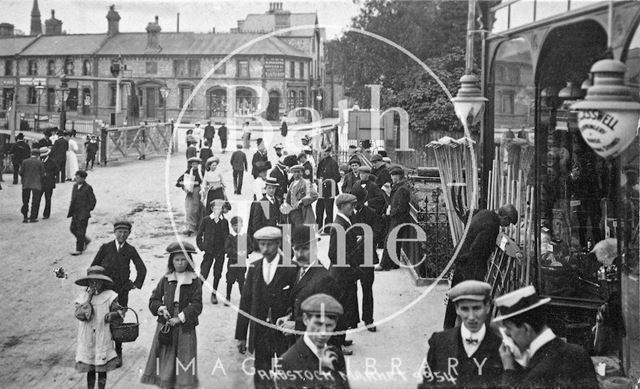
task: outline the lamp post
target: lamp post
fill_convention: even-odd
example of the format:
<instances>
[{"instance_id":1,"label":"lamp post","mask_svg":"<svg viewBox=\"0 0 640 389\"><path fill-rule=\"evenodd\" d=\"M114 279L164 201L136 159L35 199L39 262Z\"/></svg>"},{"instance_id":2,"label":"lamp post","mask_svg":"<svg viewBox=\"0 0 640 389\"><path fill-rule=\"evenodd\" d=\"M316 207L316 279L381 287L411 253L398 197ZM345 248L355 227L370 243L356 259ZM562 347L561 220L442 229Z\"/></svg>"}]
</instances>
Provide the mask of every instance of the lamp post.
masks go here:
<instances>
[{"instance_id":1,"label":"lamp post","mask_svg":"<svg viewBox=\"0 0 640 389\"><path fill-rule=\"evenodd\" d=\"M65 75L63 75L60 80L61 80L60 86L57 90L60 94L61 105L60 112L60 118L59 123L61 131L65 131L66 123L66 95L69 91L67 80Z\"/></svg>"},{"instance_id":2,"label":"lamp post","mask_svg":"<svg viewBox=\"0 0 640 389\"><path fill-rule=\"evenodd\" d=\"M167 86L163 86L160 88L160 92L163 98L163 122L166 123L167 121L167 98L169 94L170 90Z\"/></svg>"},{"instance_id":3,"label":"lamp post","mask_svg":"<svg viewBox=\"0 0 640 389\"><path fill-rule=\"evenodd\" d=\"M40 113L40 102L41 96L45 88L41 83L42 82L38 82L38 84L35 88L37 92L38 95L37 100L37 112L35 124L35 131L37 132L39 131Z\"/></svg>"},{"instance_id":4,"label":"lamp post","mask_svg":"<svg viewBox=\"0 0 640 389\"><path fill-rule=\"evenodd\" d=\"M321 105L323 97L322 98L321 90L319 89L316 96L318 112L321 119L322 117L322 112Z\"/></svg>"}]
</instances>

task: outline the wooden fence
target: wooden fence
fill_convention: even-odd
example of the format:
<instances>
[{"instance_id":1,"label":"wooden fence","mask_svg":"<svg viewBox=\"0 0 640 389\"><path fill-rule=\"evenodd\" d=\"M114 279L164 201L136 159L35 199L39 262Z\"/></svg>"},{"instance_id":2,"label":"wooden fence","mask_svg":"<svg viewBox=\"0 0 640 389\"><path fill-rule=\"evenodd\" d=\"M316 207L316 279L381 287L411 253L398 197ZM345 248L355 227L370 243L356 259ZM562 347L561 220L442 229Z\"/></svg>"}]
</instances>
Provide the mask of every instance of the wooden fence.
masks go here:
<instances>
[{"instance_id":1,"label":"wooden fence","mask_svg":"<svg viewBox=\"0 0 640 389\"><path fill-rule=\"evenodd\" d=\"M133 158L146 158L146 156L161 155L166 155L171 148L173 127L173 123L155 123L146 125L105 129L102 135L102 147L107 149L101 153L104 157L106 151L106 161L110 161Z\"/></svg>"}]
</instances>

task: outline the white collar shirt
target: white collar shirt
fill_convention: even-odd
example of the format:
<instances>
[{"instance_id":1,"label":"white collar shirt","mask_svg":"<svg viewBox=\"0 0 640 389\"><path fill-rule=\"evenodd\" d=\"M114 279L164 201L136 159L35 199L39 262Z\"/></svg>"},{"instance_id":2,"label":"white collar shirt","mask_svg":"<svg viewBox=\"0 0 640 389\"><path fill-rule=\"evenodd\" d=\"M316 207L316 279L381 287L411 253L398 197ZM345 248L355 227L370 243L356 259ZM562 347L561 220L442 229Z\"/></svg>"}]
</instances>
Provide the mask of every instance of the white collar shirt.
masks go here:
<instances>
[{"instance_id":1,"label":"white collar shirt","mask_svg":"<svg viewBox=\"0 0 640 389\"><path fill-rule=\"evenodd\" d=\"M527 350L527 357L529 361L540 348L549 342L555 339L556 335L554 333L550 328L546 328L532 341Z\"/></svg>"},{"instance_id":2,"label":"white collar shirt","mask_svg":"<svg viewBox=\"0 0 640 389\"><path fill-rule=\"evenodd\" d=\"M478 350L480 344L483 340L486 334L486 327L484 324L478 332L473 333L462 324L460 328L462 339L463 345L466 353L469 358ZM473 340L478 342L467 342L467 340Z\"/></svg>"},{"instance_id":3,"label":"white collar shirt","mask_svg":"<svg viewBox=\"0 0 640 389\"><path fill-rule=\"evenodd\" d=\"M314 354L318 359L320 359L319 354L319 350L315 344L312 341L307 333L305 331L305 334L303 336L303 340L304 342Z\"/></svg>"},{"instance_id":4,"label":"white collar shirt","mask_svg":"<svg viewBox=\"0 0 640 389\"><path fill-rule=\"evenodd\" d=\"M121 245L116 239L115 243L117 251L118 252L120 252L124 244L124 241Z\"/></svg>"},{"instance_id":5,"label":"white collar shirt","mask_svg":"<svg viewBox=\"0 0 640 389\"><path fill-rule=\"evenodd\" d=\"M263 278L266 284L270 284L273 279L279 263L280 261L280 255L278 254L271 262L267 262L266 257L263 261L262 268Z\"/></svg>"},{"instance_id":6,"label":"white collar shirt","mask_svg":"<svg viewBox=\"0 0 640 389\"><path fill-rule=\"evenodd\" d=\"M347 221L348 224L351 225L351 222L349 218L341 212L337 212L337 216L338 216L342 218L346 221Z\"/></svg>"}]
</instances>

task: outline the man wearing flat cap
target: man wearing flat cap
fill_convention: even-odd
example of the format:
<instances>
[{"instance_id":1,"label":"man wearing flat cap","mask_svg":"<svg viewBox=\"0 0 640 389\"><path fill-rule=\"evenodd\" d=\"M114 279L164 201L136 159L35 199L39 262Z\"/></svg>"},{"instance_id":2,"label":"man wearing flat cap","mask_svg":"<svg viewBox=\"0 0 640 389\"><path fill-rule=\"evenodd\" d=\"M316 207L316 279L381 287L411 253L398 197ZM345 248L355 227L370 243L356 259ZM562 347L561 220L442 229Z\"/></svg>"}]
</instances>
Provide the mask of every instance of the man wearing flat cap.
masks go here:
<instances>
[{"instance_id":1,"label":"man wearing flat cap","mask_svg":"<svg viewBox=\"0 0 640 389\"><path fill-rule=\"evenodd\" d=\"M435 388L495 388L500 386L502 375L502 365L498 349L503 340L485 324L491 311L491 285L480 281L470 280L458 284L449 291L449 298L455 305L457 313L461 321L461 325L441 332L434 333L429 340L429 348L423 378L423 382L418 389Z\"/></svg>"},{"instance_id":2,"label":"man wearing flat cap","mask_svg":"<svg viewBox=\"0 0 640 389\"><path fill-rule=\"evenodd\" d=\"M252 203L250 210L248 227L247 228L247 235L252 238L254 233L255 232L266 226L271 226L276 227L282 220L282 215L280 210L281 202L276 198L275 194L279 186L275 178L269 177L265 183L265 192L259 200ZM256 240L254 241L253 248L254 251L260 251Z\"/></svg>"},{"instance_id":3,"label":"man wearing flat cap","mask_svg":"<svg viewBox=\"0 0 640 389\"><path fill-rule=\"evenodd\" d=\"M541 307L549 302L551 298L539 298L533 286L528 286L503 295L495 300L495 304L499 311L499 315L493 321L500 324L504 329L504 333L512 341L503 343L499 350L504 370L503 384L507 387L530 388L578 388L595 389L599 387L592 361L586 351L580 346L568 343L557 337L547 324L546 314ZM517 363L514 353L523 355ZM512 351L507 343L518 349Z\"/></svg>"},{"instance_id":4,"label":"man wearing flat cap","mask_svg":"<svg viewBox=\"0 0 640 389\"><path fill-rule=\"evenodd\" d=\"M135 289L141 289L146 276L147 270L145 265L134 246L130 245L127 240L132 228L132 224L127 220L121 219L114 222L114 230L115 240L102 244L90 266L102 266L105 270L105 274L113 279L112 289L118 294L118 303L124 307L128 307L128 295L130 290ZM116 341L116 351L119 358L118 363L122 365L122 343ZM130 281L130 266L132 262L136 270L136 276L135 281Z\"/></svg>"},{"instance_id":5,"label":"man wearing flat cap","mask_svg":"<svg viewBox=\"0 0 640 389\"><path fill-rule=\"evenodd\" d=\"M337 196L335 201L337 212L335 219L331 226L328 256L331 262L330 273L337 281L341 294L340 302L343 306L345 313L338 322L338 330L341 331L357 327L359 320L357 293L357 282L360 272L358 259L360 256L359 251L363 250L364 238L358 235L357 230L353 228L351 219L357 199L353 194L342 194ZM335 336L331 343L342 346L346 346L344 334ZM351 354L350 350L343 350L347 356Z\"/></svg>"},{"instance_id":6,"label":"man wearing flat cap","mask_svg":"<svg viewBox=\"0 0 640 389\"><path fill-rule=\"evenodd\" d=\"M359 178L358 173L358 169L362 164L360 158L357 156L352 156L349 160L349 166L350 170L346 173L342 180L342 186L341 184L342 193L350 193L352 188L355 183Z\"/></svg>"},{"instance_id":7,"label":"man wearing flat cap","mask_svg":"<svg viewBox=\"0 0 640 389\"><path fill-rule=\"evenodd\" d=\"M283 264L283 258L280 248L282 237L281 229L269 226L262 228L254 233L254 237L258 242L263 257L250 265L242 292L236 326L235 335L238 350L242 355L247 350L254 353L254 361L255 369L254 382L256 388L265 388L272 387L273 383L270 373L274 356L280 356L288 349L288 341L282 332L274 328L278 318L284 316L289 308L290 293L296 277L296 270L294 266Z\"/></svg>"},{"instance_id":8,"label":"man wearing flat cap","mask_svg":"<svg viewBox=\"0 0 640 389\"><path fill-rule=\"evenodd\" d=\"M337 320L343 315L343 309L340 303L330 295L320 293L312 295L304 300L301 305L305 332L289 350L279 359L275 382L278 389L287 388L317 388L348 389L349 387L344 356L339 348L328 344L332 332L336 330Z\"/></svg>"},{"instance_id":9,"label":"man wearing flat cap","mask_svg":"<svg viewBox=\"0 0 640 389\"><path fill-rule=\"evenodd\" d=\"M383 160L383 156L379 154L375 154L371 159L373 166L372 173L376 178L375 182L378 187L382 188L386 184L392 184L392 179L388 169L384 161Z\"/></svg>"},{"instance_id":10,"label":"man wearing flat cap","mask_svg":"<svg viewBox=\"0 0 640 389\"><path fill-rule=\"evenodd\" d=\"M303 165L295 165L290 169L293 174L292 181L287 192L286 201L292 209L289 213L289 223L293 226L303 224L311 225L315 223L315 216L312 205L318 198L318 194L314 186L310 181L303 178Z\"/></svg>"},{"instance_id":11,"label":"man wearing flat cap","mask_svg":"<svg viewBox=\"0 0 640 389\"><path fill-rule=\"evenodd\" d=\"M320 188L320 192L318 200L316 204L316 223L320 229L323 225L329 225L333 220L333 215L334 199L338 193L338 183L341 178L338 164L332 155L332 149L330 145L322 151L322 157L318 163L317 172L318 188ZM326 233L327 231L320 231ZM324 217L326 213L326 218Z\"/></svg>"},{"instance_id":12,"label":"man wearing flat cap","mask_svg":"<svg viewBox=\"0 0 640 389\"><path fill-rule=\"evenodd\" d=\"M488 260L495 248L495 244L499 231L500 227L505 227L511 224L516 224L518 219L518 213L516 209L513 205L509 204L499 208L497 212L489 210L479 210L473 215L467 235L463 242L454 265L454 274L452 280L452 287L461 281L473 279L478 280L484 280L486 275ZM454 308L450 302L446 310L444 324L444 328L452 328L455 324L456 317Z\"/></svg>"},{"instance_id":13,"label":"man wearing flat cap","mask_svg":"<svg viewBox=\"0 0 640 389\"><path fill-rule=\"evenodd\" d=\"M324 293L332 296L336 299L340 297L340 292L336 281L318 260L316 233L313 228L305 225L293 227L291 241L295 256L293 260L298 267L297 272L296 281L291 291L291 296L290 300L291 304L289 313L278 320L277 325L285 330L289 330L304 331L305 327L301 305L308 297L320 293ZM291 336L293 333L285 332L285 335Z\"/></svg>"},{"instance_id":14,"label":"man wearing flat cap","mask_svg":"<svg viewBox=\"0 0 640 389\"><path fill-rule=\"evenodd\" d=\"M359 179L354 184L351 191L352 192L355 187L360 187L366 190L367 196L365 203L370 207L375 210L378 215L383 216L386 209L387 203L382 191L375 182L376 178L375 176L371 174L371 168L367 166L360 166L358 169L358 173Z\"/></svg>"}]
</instances>

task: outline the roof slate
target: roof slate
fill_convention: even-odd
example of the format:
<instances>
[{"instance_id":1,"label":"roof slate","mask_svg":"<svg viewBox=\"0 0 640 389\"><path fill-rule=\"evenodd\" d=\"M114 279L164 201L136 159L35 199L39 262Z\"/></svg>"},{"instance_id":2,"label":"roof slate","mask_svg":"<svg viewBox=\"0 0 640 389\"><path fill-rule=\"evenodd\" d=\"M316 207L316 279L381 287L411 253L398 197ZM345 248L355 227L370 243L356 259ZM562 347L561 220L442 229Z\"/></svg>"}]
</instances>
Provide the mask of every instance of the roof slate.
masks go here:
<instances>
[{"instance_id":1,"label":"roof slate","mask_svg":"<svg viewBox=\"0 0 640 389\"><path fill-rule=\"evenodd\" d=\"M73 55L91 55L99 49L107 37L106 34L65 34L61 35L48 35L40 36L36 42L21 53L22 56L50 56Z\"/></svg>"},{"instance_id":2,"label":"roof slate","mask_svg":"<svg viewBox=\"0 0 640 389\"><path fill-rule=\"evenodd\" d=\"M234 33L224 34L211 34L187 32L170 32L159 34L159 41L160 49L147 49L147 33L120 33L109 39L96 54L101 55L137 55L146 54L169 55L226 55L255 39L260 38L261 34ZM301 57L310 58L307 54L274 37L270 37L259 41L246 48L239 54L252 55L272 55Z\"/></svg>"},{"instance_id":3,"label":"roof slate","mask_svg":"<svg viewBox=\"0 0 640 389\"><path fill-rule=\"evenodd\" d=\"M18 37L4 38L0 39L0 56L13 56L19 53L26 47L36 39L36 37L32 37L30 36L26 37Z\"/></svg>"},{"instance_id":4,"label":"roof slate","mask_svg":"<svg viewBox=\"0 0 640 389\"><path fill-rule=\"evenodd\" d=\"M276 21L275 14L248 14L242 27L242 31L247 32L271 32L275 30L276 26ZM312 25L315 26L317 21L317 15L314 13L290 13L289 18L291 27L298 26ZM295 30L284 33L281 34L284 36L312 36L314 33L314 28Z\"/></svg>"}]
</instances>

